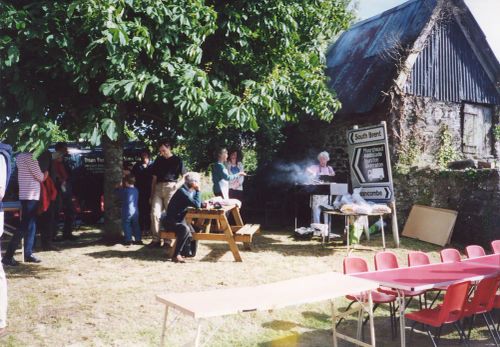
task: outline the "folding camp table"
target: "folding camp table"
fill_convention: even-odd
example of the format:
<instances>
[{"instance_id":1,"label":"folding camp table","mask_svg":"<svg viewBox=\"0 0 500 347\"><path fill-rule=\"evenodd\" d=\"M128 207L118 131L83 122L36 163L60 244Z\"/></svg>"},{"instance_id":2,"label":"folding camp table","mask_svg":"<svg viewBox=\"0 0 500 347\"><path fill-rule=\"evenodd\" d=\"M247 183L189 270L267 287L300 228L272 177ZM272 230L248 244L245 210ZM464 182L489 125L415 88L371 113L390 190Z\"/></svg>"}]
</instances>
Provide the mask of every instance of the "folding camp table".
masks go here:
<instances>
[{"instance_id":1,"label":"folding camp table","mask_svg":"<svg viewBox=\"0 0 500 347\"><path fill-rule=\"evenodd\" d=\"M355 277L375 281L382 286L391 288L397 291L399 304L401 339L401 346L406 346L405 325L405 302L404 291L414 291L427 290L464 281L479 281L483 279L500 275L500 254L493 255L465 260L460 262L444 263L439 263L427 265L369 272L349 275Z\"/></svg>"},{"instance_id":2,"label":"folding camp table","mask_svg":"<svg viewBox=\"0 0 500 347\"><path fill-rule=\"evenodd\" d=\"M379 217L379 221L381 226L381 231L383 248L384 252L386 248L385 243L385 235L383 218L387 213L345 213L340 211L334 210L324 210L323 213L325 217L323 217L329 221L328 226L328 230L331 231L331 218L328 217L337 215L340 216L344 216L344 231L346 235L347 243L347 251L349 255L350 249L350 235L349 237L350 230L350 226L354 222L351 220L355 217L364 216L370 217L368 216L374 216ZM369 239L369 233L370 232L366 231L368 239Z\"/></svg>"},{"instance_id":3,"label":"folding camp table","mask_svg":"<svg viewBox=\"0 0 500 347\"><path fill-rule=\"evenodd\" d=\"M329 300L332 308L333 345L337 347L337 337L362 346L375 346L375 336L373 318L373 304L370 292L378 287L377 282L347 276L336 272L330 272L321 274L308 276L279 282L248 287L218 289L200 292L174 293L167 293L163 295L157 295L156 300L166 305L165 310L161 341L161 347L164 343L169 307L195 319L197 323L197 331L194 345L199 346L202 320L207 318L247 312L262 311L268 311L293 306ZM358 320L357 339L336 332L336 320L358 311ZM336 310L334 300L336 298L355 293L359 293L363 298L357 308L341 313ZM364 311L368 312L370 324L370 333L371 339L370 344L361 341L361 331Z\"/></svg>"}]
</instances>

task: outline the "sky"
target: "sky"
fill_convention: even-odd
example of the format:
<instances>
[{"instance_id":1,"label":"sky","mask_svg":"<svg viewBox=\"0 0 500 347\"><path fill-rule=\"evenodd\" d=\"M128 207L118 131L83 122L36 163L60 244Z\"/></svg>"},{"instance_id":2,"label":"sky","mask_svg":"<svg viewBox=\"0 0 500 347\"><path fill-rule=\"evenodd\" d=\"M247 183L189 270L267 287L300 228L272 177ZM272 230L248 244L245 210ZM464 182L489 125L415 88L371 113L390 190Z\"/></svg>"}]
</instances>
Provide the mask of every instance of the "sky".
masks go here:
<instances>
[{"instance_id":1,"label":"sky","mask_svg":"<svg viewBox=\"0 0 500 347\"><path fill-rule=\"evenodd\" d=\"M484 33L489 44L499 61L500 61L500 22L498 18L500 11L500 0L465 0L465 1ZM366 19L405 2L407 0L358 0L358 16L362 19Z\"/></svg>"}]
</instances>

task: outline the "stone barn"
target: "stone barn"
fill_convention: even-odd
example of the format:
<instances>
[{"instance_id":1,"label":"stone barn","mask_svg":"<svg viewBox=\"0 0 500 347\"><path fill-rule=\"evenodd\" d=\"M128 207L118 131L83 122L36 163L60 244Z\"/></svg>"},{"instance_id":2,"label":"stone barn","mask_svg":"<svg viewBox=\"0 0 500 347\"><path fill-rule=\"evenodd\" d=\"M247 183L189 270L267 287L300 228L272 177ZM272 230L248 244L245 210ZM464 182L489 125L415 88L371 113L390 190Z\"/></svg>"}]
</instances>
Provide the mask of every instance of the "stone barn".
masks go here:
<instances>
[{"instance_id":1,"label":"stone barn","mask_svg":"<svg viewBox=\"0 0 500 347\"><path fill-rule=\"evenodd\" d=\"M401 229L412 205L418 203L424 205L458 210L459 214L452 241L461 244L478 243L486 246L492 238L500 238L500 178L498 169L492 169L498 162L500 151L499 111L500 107L500 66L481 29L463 0L412 0L376 16L357 23L341 35L327 52L327 72L330 86L343 104L331 125L321 125L314 121L306 122L288 129L292 139L309 134L311 146L328 149L334 158L331 162L338 172L347 174L346 130L356 123L360 127L386 121L389 134L399 220ZM449 162L470 159L490 169L471 168L455 171L446 169Z\"/></svg>"}]
</instances>

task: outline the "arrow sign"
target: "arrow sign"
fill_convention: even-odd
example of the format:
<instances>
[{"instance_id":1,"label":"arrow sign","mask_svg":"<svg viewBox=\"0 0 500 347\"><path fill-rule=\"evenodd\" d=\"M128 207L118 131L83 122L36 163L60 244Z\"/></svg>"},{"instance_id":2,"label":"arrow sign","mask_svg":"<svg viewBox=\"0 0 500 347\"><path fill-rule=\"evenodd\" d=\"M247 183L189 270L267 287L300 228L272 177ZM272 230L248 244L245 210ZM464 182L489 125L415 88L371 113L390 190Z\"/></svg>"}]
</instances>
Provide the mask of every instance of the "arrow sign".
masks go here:
<instances>
[{"instance_id":1,"label":"arrow sign","mask_svg":"<svg viewBox=\"0 0 500 347\"><path fill-rule=\"evenodd\" d=\"M357 179L361 184L370 183L390 183L387 167L387 159L384 144L373 145L354 148L353 160L351 164L353 171Z\"/></svg>"},{"instance_id":2,"label":"arrow sign","mask_svg":"<svg viewBox=\"0 0 500 347\"><path fill-rule=\"evenodd\" d=\"M379 126L371 128L367 128L359 130L349 131L348 139L350 144L357 144L370 142L381 141L386 139L384 128L383 126Z\"/></svg>"},{"instance_id":3,"label":"arrow sign","mask_svg":"<svg viewBox=\"0 0 500 347\"><path fill-rule=\"evenodd\" d=\"M363 187L360 194L362 198L366 199L367 200L390 200L392 197L392 192L390 188L386 186L382 186L380 187Z\"/></svg>"},{"instance_id":4,"label":"arrow sign","mask_svg":"<svg viewBox=\"0 0 500 347\"><path fill-rule=\"evenodd\" d=\"M347 131L346 135L347 137L351 178L353 188L361 187L363 189L360 195L368 201L385 202L394 200L394 195L387 131L385 121L379 124L361 128L355 127Z\"/></svg>"}]
</instances>

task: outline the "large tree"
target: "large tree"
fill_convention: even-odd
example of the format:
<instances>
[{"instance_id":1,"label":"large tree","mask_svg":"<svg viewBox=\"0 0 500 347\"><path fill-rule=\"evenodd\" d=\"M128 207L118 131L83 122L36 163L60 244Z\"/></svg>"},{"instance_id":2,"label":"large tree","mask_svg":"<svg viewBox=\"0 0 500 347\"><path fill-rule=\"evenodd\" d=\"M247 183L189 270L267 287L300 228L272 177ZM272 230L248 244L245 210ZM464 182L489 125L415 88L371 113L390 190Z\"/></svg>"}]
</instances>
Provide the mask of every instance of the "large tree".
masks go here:
<instances>
[{"instance_id":1,"label":"large tree","mask_svg":"<svg viewBox=\"0 0 500 347\"><path fill-rule=\"evenodd\" d=\"M6 130L5 135L27 147L42 148L49 140L55 124L77 138L87 138L93 143L102 142L105 152L105 174L106 238L117 240L120 234L119 215L111 190L121 177L121 162L124 128L126 124L142 136L157 138L163 136L179 137L188 143L206 140L208 135L216 137L228 131L257 131L260 127L277 129L277 125L304 117L313 117L329 120L339 105L334 96L326 87L323 56L327 43L349 23L351 17L346 8L347 0L262 0L256 1L188 0L97 0L35 1L0 1L0 121Z\"/></svg>"}]
</instances>

